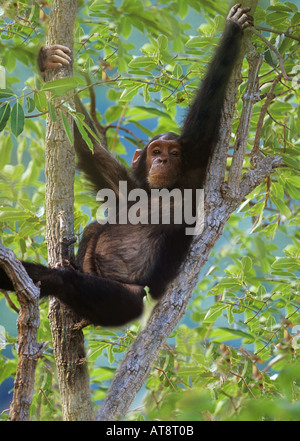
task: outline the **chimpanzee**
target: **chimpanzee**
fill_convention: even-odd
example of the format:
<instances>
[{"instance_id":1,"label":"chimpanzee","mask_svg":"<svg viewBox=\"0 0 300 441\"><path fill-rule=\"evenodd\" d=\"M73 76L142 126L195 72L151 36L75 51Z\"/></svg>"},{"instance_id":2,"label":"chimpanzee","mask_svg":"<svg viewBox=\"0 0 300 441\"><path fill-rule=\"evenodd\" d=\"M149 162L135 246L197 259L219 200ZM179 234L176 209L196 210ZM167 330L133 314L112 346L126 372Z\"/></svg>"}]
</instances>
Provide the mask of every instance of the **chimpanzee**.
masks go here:
<instances>
[{"instance_id":1,"label":"chimpanzee","mask_svg":"<svg viewBox=\"0 0 300 441\"><path fill-rule=\"evenodd\" d=\"M23 262L25 269L35 283L40 282L41 297L52 295L69 305L75 312L95 325L112 326L120 326L142 315L145 287L149 287L151 296L155 299L160 299L166 290L167 286L176 276L190 246L191 236L185 233L185 222L178 224L171 222L167 225L160 223L123 223L118 220L116 223L92 223L85 229L76 258L76 267L48 268L39 264ZM174 189L201 188L208 162L211 156L218 137L222 107L226 88L240 50L243 30L253 24L253 18L248 14L250 8L242 8L239 3L230 10L223 36L200 87L184 121L180 134L166 133L153 137L142 151L137 151L134 157L132 170L128 170L117 162L114 157L93 138L93 153L75 127L74 144L78 159L78 167L84 172L96 191L106 188L112 190L119 199L119 181L127 182L128 190L143 189L148 193L154 189ZM43 47L38 58L41 70L60 68L70 63L70 51L66 46ZM14 290L12 284L3 269L0 269L0 289ZM77 99L77 110L85 115L87 123L92 127L93 123L89 118L81 102Z\"/></svg>"}]
</instances>

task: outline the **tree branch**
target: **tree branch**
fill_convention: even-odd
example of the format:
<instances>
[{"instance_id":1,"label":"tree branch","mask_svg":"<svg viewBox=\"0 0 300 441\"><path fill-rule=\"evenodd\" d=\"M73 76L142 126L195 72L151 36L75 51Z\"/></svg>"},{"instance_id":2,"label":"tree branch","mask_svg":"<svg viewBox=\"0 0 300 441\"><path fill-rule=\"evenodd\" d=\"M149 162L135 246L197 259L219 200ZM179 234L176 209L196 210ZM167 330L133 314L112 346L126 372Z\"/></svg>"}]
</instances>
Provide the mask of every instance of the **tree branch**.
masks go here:
<instances>
[{"instance_id":1,"label":"tree branch","mask_svg":"<svg viewBox=\"0 0 300 441\"><path fill-rule=\"evenodd\" d=\"M259 88L258 79L259 71L263 61L262 57L257 52L251 41L249 45L248 57L247 55L249 66L249 73L246 91L243 97L243 107L239 125L237 130L234 148L234 153L226 186L226 192L223 186L223 191L226 197L235 198L239 198L239 189L243 165L246 151L248 136L254 104L259 100Z\"/></svg>"},{"instance_id":2,"label":"tree branch","mask_svg":"<svg viewBox=\"0 0 300 441\"><path fill-rule=\"evenodd\" d=\"M284 35L288 38L294 39L295 40L299 42L300 42L300 37L299 37L295 35L290 34L289 31L282 31L271 28L264 26L255 26L256 29L260 31L265 31L270 33L274 33L280 35Z\"/></svg>"},{"instance_id":3,"label":"tree branch","mask_svg":"<svg viewBox=\"0 0 300 441\"><path fill-rule=\"evenodd\" d=\"M269 92L268 93L265 102L261 108L260 114L257 126L257 128L255 136L254 143L251 153L251 163L255 166L256 161L261 157L259 150L261 135L262 130L265 116L267 112L269 106L275 97L274 91L276 86L282 77L280 73L275 79L273 82Z\"/></svg>"},{"instance_id":4,"label":"tree branch","mask_svg":"<svg viewBox=\"0 0 300 441\"><path fill-rule=\"evenodd\" d=\"M284 165L283 159L279 156L268 156L261 159L256 163L255 169L247 171L244 175L240 187L240 195L241 201L245 197L259 185L269 176L274 172L276 168L281 167Z\"/></svg>"},{"instance_id":5,"label":"tree branch","mask_svg":"<svg viewBox=\"0 0 300 441\"><path fill-rule=\"evenodd\" d=\"M18 340L18 365L14 383L14 389L13 400L10 409L10 419L13 421L29 421L29 414L34 390L35 372L38 359L41 355L44 344L37 344L37 334L40 323L39 308L39 290L29 277L21 262L16 257L13 252L0 244L0 265L11 280L15 289L20 306L20 309L17 322Z\"/></svg>"}]
</instances>

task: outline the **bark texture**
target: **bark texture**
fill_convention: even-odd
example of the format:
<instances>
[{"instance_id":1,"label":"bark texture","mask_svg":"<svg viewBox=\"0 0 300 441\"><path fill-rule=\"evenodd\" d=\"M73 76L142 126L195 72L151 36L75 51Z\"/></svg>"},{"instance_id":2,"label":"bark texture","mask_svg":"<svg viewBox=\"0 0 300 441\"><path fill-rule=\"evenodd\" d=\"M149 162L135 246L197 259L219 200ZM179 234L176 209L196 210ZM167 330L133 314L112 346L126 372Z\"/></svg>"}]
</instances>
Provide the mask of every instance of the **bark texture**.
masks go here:
<instances>
[{"instance_id":1,"label":"bark texture","mask_svg":"<svg viewBox=\"0 0 300 441\"><path fill-rule=\"evenodd\" d=\"M46 179L47 240L48 244L48 258L50 266L55 266L59 261L62 265L73 259L74 225L73 213L74 207L74 193L75 157L74 148L69 143L59 112L55 123L48 116L46 136L46 165L45 169ZM78 318L64 305L52 297L50 301L49 317L53 340L54 351L57 365L63 415L64 420L80 421L92 419L92 414L88 372L84 347L84 339L82 331L73 326L78 322ZM74 27L77 11L77 0L53 0L50 18L47 45L61 44L73 49ZM58 69L47 72L47 81L72 76L72 65L67 68ZM72 121L68 120L71 128L72 128ZM66 99L65 95L61 101ZM58 100L55 105L59 104Z\"/></svg>"},{"instance_id":2,"label":"bark texture","mask_svg":"<svg viewBox=\"0 0 300 441\"><path fill-rule=\"evenodd\" d=\"M38 359L42 352L43 344L37 344L37 334L40 323L39 306L39 290L30 279L21 262L17 259L12 251L0 244L0 265L6 272L12 281L15 289L20 306L17 322L18 340L18 365L14 383L14 390L13 399L10 408L10 421L29 421L30 417L30 408L34 391L35 373Z\"/></svg>"}]
</instances>

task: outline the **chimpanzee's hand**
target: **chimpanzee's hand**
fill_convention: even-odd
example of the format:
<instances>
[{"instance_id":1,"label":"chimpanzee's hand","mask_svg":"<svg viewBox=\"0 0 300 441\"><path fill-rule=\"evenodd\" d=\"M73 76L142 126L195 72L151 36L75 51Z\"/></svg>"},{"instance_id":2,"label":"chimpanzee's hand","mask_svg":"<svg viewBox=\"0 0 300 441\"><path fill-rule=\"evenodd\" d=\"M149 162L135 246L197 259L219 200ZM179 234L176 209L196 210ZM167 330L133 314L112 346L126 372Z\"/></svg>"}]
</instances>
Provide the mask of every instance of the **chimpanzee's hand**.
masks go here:
<instances>
[{"instance_id":1,"label":"chimpanzee's hand","mask_svg":"<svg viewBox=\"0 0 300 441\"><path fill-rule=\"evenodd\" d=\"M38 62L41 73L48 69L54 69L69 65L71 61L69 54L71 53L71 50L67 47L60 45L55 45L51 46L43 46L40 51L38 58Z\"/></svg>"},{"instance_id":2,"label":"chimpanzee's hand","mask_svg":"<svg viewBox=\"0 0 300 441\"><path fill-rule=\"evenodd\" d=\"M232 22L233 22L239 25L242 30L243 30L248 27L253 26L253 21L254 21L253 17L248 14L251 8L247 7L243 8L240 8L241 4L236 4L236 5L232 7L228 15L227 20L227 21Z\"/></svg>"}]
</instances>

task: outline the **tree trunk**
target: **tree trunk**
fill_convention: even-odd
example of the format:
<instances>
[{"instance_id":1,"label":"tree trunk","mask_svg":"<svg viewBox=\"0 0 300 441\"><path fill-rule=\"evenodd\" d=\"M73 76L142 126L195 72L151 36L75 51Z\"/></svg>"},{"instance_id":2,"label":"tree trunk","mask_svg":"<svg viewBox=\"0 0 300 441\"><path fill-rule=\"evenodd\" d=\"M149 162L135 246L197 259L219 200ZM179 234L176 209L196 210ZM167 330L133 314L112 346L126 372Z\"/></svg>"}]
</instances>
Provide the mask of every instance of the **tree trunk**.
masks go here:
<instances>
[{"instance_id":1,"label":"tree trunk","mask_svg":"<svg viewBox=\"0 0 300 441\"><path fill-rule=\"evenodd\" d=\"M56 123L48 116L46 136L46 165L45 169L46 179L47 240L48 246L48 258L50 266L55 266L58 262L64 266L67 260L72 262L74 255L73 245L74 239L74 221L73 217L74 203L74 192L73 188L75 171L75 156L73 146L70 145L58 112ZM57 367L63 415L65 420L80 421L92 419L92 414L88 373L84 345L84 339L82 331L73 327L79 321L72 311L52 297L50 301L49 317L53 340L53 344ZM61 44L73 49L74 27L77 11L77 0L53 0L50 18L47 45ZM47 81L72 76L72 66L47 72ZM69 120L70 128L74 124ZM67 98L62 96L61 100Z\"/></svg>"}]
</instances>

